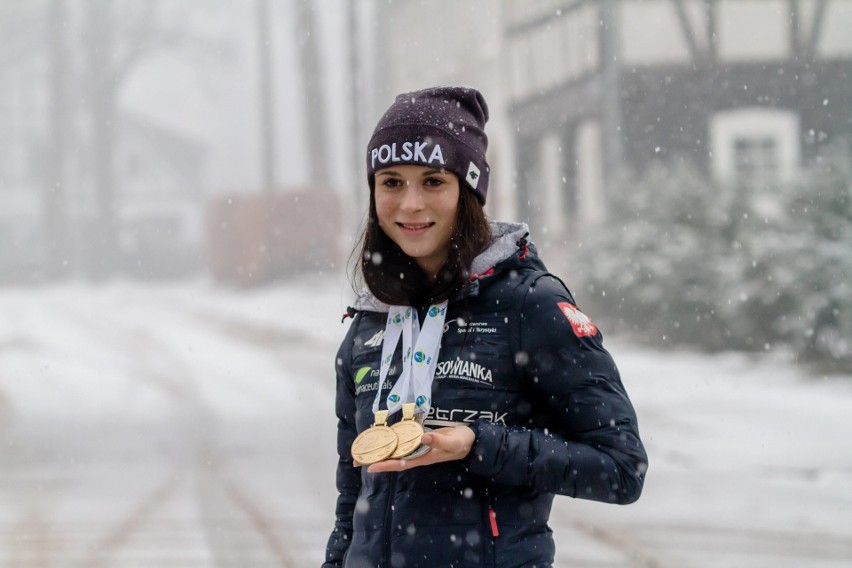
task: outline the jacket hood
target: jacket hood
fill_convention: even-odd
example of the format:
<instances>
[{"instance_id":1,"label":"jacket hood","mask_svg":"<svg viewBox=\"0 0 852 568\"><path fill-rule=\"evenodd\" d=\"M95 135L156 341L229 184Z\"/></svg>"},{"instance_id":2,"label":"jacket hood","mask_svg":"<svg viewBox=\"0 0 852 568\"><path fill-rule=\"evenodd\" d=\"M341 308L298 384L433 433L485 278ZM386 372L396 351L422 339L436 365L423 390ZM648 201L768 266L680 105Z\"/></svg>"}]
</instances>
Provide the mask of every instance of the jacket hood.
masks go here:
<instances>
[{"instance_id":1,"label":"jacket hood","mask_svg":"<svg viewBox=\"0 0 852 568\"><path fill-rule=\"evenodd\" d=\"M472 276L475 277L483 274L500 263L508 259L518 251L519 241L528 235L529 231L527 224L497 221L490 221L493 243L475 258L470 269Z\"/></svg>"},{"instance_id":2,"label":"jacket hood","mask_svg":"<svg viewBox=\"0 0 852 568\"><path fill-rule=\"evenodd\" d=\"M531 246L531 242L525 240L529 232L528 225L524 223L507 222L490 220L489 224L492 232L492 242L490 246L473 260L470 270L472 280L477 280L499 264L508 260L518 253L520 246ZM366 287L354 302L353 309L360 311L388 312L391 307L376 298Z\"/></svg>"}]
</instances>

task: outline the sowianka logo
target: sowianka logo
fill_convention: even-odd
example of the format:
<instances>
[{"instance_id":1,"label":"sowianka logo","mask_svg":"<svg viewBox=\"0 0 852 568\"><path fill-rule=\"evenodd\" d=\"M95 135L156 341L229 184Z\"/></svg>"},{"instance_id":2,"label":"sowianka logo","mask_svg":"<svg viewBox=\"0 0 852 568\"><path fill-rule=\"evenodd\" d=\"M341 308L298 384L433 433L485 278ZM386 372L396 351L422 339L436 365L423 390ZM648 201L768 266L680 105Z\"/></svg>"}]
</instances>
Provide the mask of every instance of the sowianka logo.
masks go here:
<instances>
[{"instance_id":1,"label":"sowianka logo","mask_svg":"<svg viewBox=\"0 0 852 568\"><path fill-rule=\"evenodd\" d=\"M481 383L493 383L492 371L486 367L473 361L462 360L458 358L457 359L438 363L435 374L436 379L450 378Z\"/></svg>"}]
</instances>

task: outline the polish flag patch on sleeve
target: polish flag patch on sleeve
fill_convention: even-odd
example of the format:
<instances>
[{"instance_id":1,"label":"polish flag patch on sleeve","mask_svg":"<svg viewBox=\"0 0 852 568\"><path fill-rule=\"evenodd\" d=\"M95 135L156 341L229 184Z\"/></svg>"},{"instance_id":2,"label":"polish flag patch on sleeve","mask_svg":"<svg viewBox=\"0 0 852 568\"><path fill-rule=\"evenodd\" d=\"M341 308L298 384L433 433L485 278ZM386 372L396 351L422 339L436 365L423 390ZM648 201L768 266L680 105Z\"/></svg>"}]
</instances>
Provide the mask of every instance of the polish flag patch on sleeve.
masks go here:
<instances>
[{"instance_id":1,"label":"polish flag patch on sleeve","mask_svg":"<svg viewBox=\"0 0 852 568\"><path fill-rule=\"evenodd\" d=\"M595 336L598 332L597 328L590 318L584 314L573 304L566 302L559 302L557 305L568 320L571 325L574 332L577 337Z\"/></svg>"}]
</instances>

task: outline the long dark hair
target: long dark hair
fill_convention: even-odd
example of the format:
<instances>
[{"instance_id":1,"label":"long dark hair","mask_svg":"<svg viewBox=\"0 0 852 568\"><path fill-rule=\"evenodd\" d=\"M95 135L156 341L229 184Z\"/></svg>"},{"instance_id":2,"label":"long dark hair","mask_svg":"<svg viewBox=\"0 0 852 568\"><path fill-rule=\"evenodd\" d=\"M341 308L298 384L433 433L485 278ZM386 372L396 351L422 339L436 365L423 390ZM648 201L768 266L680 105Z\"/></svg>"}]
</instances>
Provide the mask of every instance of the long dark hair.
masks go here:
<instances>
[{"instance_id":1,"label":"long dark hair","mask_svg":"<svg viewBox=\"0 0 852 568\"><path fill-rule=\"evenodd\" d=\"M358 291L360 280L378 300L390 305L410 305L419 307L449 299L466 286L470 277L470 267L475 257L491 245L492 237L490 227L482 205L473 193L462 185L460 189L457 213L446 261L440 269L434 281L395 243L380 228L375 205L375 189L371 186L368 218L365 227L350 259L357 253L352 271L353 287Z\"/></svg>"}]
</instances>

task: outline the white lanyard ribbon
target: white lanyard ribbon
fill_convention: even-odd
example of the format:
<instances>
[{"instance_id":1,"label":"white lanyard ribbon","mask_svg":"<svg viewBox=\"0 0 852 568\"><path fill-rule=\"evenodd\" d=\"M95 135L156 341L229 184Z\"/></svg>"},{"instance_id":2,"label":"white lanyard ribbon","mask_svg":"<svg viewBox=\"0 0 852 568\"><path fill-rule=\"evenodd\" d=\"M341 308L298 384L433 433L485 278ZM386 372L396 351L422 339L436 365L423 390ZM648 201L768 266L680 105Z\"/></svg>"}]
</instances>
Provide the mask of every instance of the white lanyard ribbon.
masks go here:
<instances>
[{"instance_id":1,"label":"white lanyard ribbon","mask_svg":"<svg viewBox=\"0 0 852 568\"><path fill-rule=\"evenodd\" d=\"M432 384L442 337L448 301L429 306L422 330L419 324L417 313L413 308L402 306L391 306L388 316L384 337L378 387L373 406L374 413L379 409L382 387L388 374L393 356L400 337L402 337L402 371L387 397L387 405L389 416L399 410L405 402L415 402L415 413L426 415L431 407L431 396Z\"/></svg>"}]
</instances>

